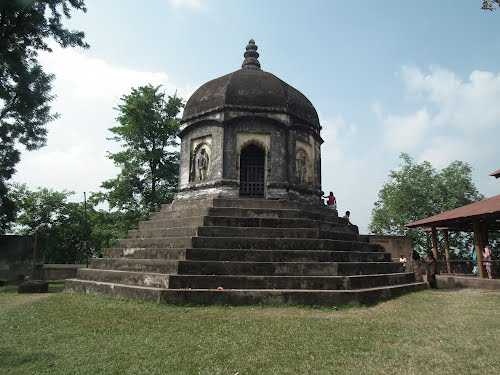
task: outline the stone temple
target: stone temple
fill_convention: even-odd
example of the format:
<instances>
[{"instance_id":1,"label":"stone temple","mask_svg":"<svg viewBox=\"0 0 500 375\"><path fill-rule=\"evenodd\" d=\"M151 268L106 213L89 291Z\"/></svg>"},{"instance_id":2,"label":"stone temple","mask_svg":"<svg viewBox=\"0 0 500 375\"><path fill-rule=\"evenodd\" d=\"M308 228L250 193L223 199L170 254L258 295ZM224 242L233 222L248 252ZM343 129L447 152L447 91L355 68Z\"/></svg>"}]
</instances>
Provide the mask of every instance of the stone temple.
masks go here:
<instances>
[{"instance_id":1,"label":"stone temple","mask_svg":"<svg viewBox=\"0 0 500 375\"><path fill-rule=\"evenodd\" d=\"M424 284L415 281L415 274L406 272L378 245L362 241L356 227L322 204L321 171L321 125L315 108L303 94L274 75L262 70L255 42L251 39L246 48L241 69L208 82L200 87L186 103L182 119L179 191L173 203L165 205L113 248L105 249L104 258L92 259L88 268L80 269L76 279L66 280L66 290L145 299L168 303L234 304L277 303L332 305L356 302L369 303L423 288Z\"/></svg>"}]
</instances>

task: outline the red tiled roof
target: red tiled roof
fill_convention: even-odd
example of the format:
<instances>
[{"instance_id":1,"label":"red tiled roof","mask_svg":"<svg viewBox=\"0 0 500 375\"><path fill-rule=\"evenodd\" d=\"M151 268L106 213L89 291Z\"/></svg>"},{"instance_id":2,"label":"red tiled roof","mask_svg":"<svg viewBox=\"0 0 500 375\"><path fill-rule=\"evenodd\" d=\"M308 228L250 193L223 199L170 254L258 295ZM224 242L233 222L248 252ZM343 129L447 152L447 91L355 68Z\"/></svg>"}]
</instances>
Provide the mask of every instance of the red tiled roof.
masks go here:
<instances>
[{"instance_id":1,"label":"red tiled roof","mask_svg":"<svg viewBox=\"0 0 500 375\"><path fill-rule=\"evenodd\" d=\"M495 171L490 174L490 176L497 177L495 178L500 178L500 169L499 169Z\"/></svg>"},{"instance_id":2,"label":"red tiled roof","mask_svg":"<svg viewBox=\"0 0 500 375\"><path fill-rule=\"evenodd\" d=\"M423 219L405 225L410 228L435 226L442 225L446 225L446 222L454 222L480 216L489 215L498 215L500 218L500 195L492 197L451 210Z\"/></svg>"}]
</instances>

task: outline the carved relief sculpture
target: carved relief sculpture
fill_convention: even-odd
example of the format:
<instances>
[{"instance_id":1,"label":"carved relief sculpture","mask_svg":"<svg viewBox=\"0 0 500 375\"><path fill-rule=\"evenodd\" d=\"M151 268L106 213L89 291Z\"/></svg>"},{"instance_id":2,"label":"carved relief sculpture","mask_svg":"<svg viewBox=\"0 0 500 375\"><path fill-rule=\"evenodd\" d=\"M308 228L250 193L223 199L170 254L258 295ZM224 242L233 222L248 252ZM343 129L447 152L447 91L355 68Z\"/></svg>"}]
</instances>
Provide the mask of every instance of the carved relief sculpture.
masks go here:
<instances>
[{"instance_id":1,"label":"carved relief sculpture","mask_svg":"<svg viewBox=\"0 0 500 375\"><path fill-rule=\"evenodd\" d=\"M307 177L307 162L306 158L307 158L305 153L303 150L299 150L296 155L296 172L297 182L300 184L306 183Z\"/></svg>"},{"instance_id":2,"label":"carved relief sculpture","mask_svg":"<svg viewBox=\"0 0 500 375\"><path fill-rule=\"evenodd\" d=\"M207 174L209 166L209 157L205 147L201 147L198 153L196 158L197 178L198 181L205 181L207 178Z\"/></svg>"}]
</instances>

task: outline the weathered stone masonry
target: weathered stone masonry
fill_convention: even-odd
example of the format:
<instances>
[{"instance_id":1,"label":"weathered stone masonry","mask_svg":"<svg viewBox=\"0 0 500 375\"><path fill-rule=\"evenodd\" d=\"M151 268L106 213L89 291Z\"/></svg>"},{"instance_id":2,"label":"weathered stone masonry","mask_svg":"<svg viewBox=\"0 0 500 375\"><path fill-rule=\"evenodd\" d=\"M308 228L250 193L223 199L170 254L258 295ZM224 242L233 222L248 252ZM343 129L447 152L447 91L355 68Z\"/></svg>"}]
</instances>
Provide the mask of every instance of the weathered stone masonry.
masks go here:
<instances>
[{"instance_id":1,"label":"weathered stone masonry","mask_svg":"<svg viewBox=\"0 0 500 375\"><path fill-rule=\"evenodd\" d=\"M263 171L263 188L262 197L269 199L290 199L319 204L321 193L321 160L320 149L321 143L319 118L313 106L304 95L272 74L262 71L258 59L257 46L250 40L242 69L208 82L197 90L188 101L184 113L183 121L181 154L180 193L177 199L190 199L203 196L238 197L245 182L241 180L242 176L242 154L248 146L252 145L261 149L264 154ZM199 152L210 153L210 160L205 178L198 178L200 169L196 162L200 156Z\"/></svg>"}]
</instances>

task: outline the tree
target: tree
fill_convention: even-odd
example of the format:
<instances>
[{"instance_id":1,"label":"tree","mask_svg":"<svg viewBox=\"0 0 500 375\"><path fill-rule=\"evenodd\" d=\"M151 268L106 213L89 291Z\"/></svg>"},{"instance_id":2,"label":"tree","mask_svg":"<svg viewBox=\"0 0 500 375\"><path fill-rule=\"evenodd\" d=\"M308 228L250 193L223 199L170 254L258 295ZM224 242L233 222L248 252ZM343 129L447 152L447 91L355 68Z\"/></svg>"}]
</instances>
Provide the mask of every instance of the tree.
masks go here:
<instances>
[{"instance_id":1,"label":"tree","mask_svg":"<svg viewBox=\"0 0 500 375\"><path fill-rule=\"evenodd\" d=\"M495 10L498 7L500 7L500 0L482 0L482 5L481 9L491 11Z\"/></svg>"},{"instance_id":2,"label":"tree","mask_svg":"<svg viewBox=\"0 0 500 375\"><path fill-rule=\"evenodd\" d=\"M15 220L13 228L19 234L31 234L37 229L39 236L40 252L45 262L62 263L83 263L88 256L98 256L102 254L102 249L113 245L116 238L124 237L131 224L135 218L127 213L111 212L98 207L99 201L95 194L90 195L86 206L81 202L71 202L70 199L74 197L74 193L67 191L57 191L45 188L40 188L32 190L23 184L13 184L9 192L9 198L16 204Z\"/></svg>"},{"instance_id":3,"label":"tree","mask_svg":"<svg viewBox=\"0 0 500 375\"><path fill-rule=\"evenodd\" d=\"M46 125L58 116L51 112L50 103L54 97L51 93L53 75L45 73L37 60L39 51L52 52L48 42L52 40L63 47L88 47L84 40L84 33L80 31L72 31L64 27L62 22L64 18L70 19L72 9L86 12L84 0L10 0L0 2L0 232L8 227L8 220L12 220L14 207L7 197L7 182L15 172L15 166L20 160L19 146L22 145L28 150L38 149L45 144L47 132Z\"/></svg>"},{"instance_id":4,"label":"tree","mask_svg":"<svg viewBox=\"0 0 500 375\"><path fill-rule=\"evenodd\" d=\"M182 99L176 96L168 96L167 101L164 93L160 91L160 87L149 85L132 89L131 93L122 97L121 102L117 109L119 113L117 120L119 125L110 129L114 135L113 140L121 143L122 151L115 153L110 153L109 157L122 170L116 178L103 182L102 187L106 190L100 197L107 201L111 208L126 212L135 212L138 218L159 207L161 203L170 202L177 188L179 163L179 157L177 137L180 123L177 117L183 105Z\"/></svg>"},{"instance_id":5,"label":"tree","mask_svg":"<svg viewBox=\"0 0 500 375\"><path fill-rule=\"evenodd\" d=\"M465 205L483 198L473 183L471 175L471 167L466 163L456 160L440 171L436 171L429 162L416 163L408 154L400 154L401 165L399 169L390 172L390 179L380 190L372 212L372 220L369 228L371 232L379 234L387 234L408 235L411 239L416 250L422 253L429 249L428 236L420 230L410 230L404 226L409 223L438 213ZM460 247L469 237L459 234L450 235L451 246Z\"/></svg>"},{"instance_id":6,"label":"tree","mask_svg":"<svg viewBox=\"0 0 500 375\"><path fill-rule=\"evenodd\" d=\"M81 262L86 258L84 242L88 235L88 229L85 221L84 212L80 208L78 203L71 203L67 201L74 193L66 191L58 191L42 188L32 191L26 185L14 184L9 193L10 198L15 202L16 210L14 229L17 233L26 234L32 234L36 229L39 239L38 243L41 255L46 262L63 263Z\"/></svg>"}]
</instances>

